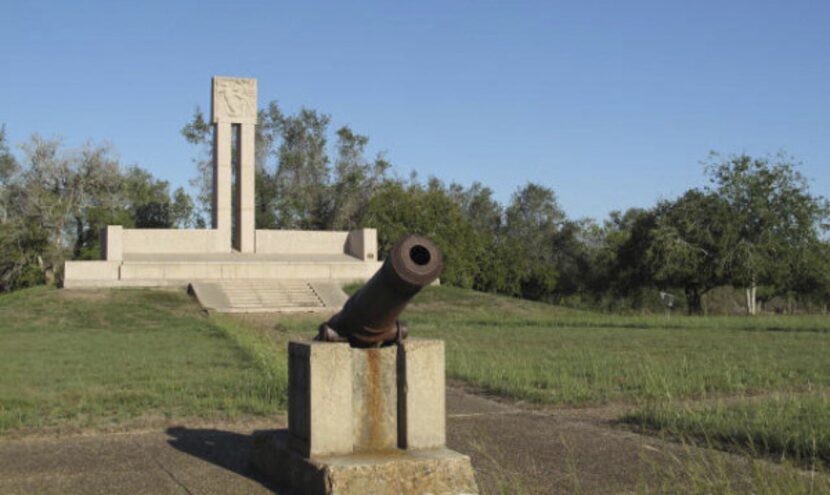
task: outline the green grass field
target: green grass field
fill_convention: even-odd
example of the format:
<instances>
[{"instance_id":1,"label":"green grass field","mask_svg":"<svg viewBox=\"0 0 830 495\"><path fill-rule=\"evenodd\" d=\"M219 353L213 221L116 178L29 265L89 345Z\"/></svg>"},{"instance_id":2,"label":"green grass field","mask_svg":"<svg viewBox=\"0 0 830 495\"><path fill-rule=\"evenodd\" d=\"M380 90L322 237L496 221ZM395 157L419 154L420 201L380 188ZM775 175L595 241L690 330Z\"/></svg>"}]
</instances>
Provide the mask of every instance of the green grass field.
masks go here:
<instances>
[{"instance_id":1,"label":"green grass field","mask_svg":"<svg viewBox=\"0 0 830 495\"><path fill-rule=\"evenodd\" d=\"M560 310L545 305L469 293L450 288L427 291L408 316L415 336L446 338L448 347L448 371L450 375L492 391L535 402L579 404L613 401L633 402L657 399L695 398L723 394L750 394L773 390L802 390L830 384L830 333L823 332L830 319L818 316L783 318L711 318L677 317L667 321L664 317L625 317ZM660 320L671 327L659 327Z\"/></svg>"},{"instance_id":2,"label":"green grass field","mask_svg":"<svg viewBox=\"0 0 830 495\"><path fill-rule=\"evenodd\" d=\"M673 317L657 316L627 317L578 311L533 302L472 292L450 287L430 287L420 294L404 315L414 337L445 339L447 346L448 375L492 392L538 403L584 405L617 401L637 404L646 401L761 393L771 391L800 391L830 385L830 318L819 316L783 317ZM281 318L277 326L282 335L313 336L318 320L301 315Z\"/></svg>"},{"instance_id":3,"label":"green grass field","mask_svg":"<svg viewBox=\"0 0 830 495\"><path fill-rule=\"evenodd\" d=\"M753 401L702 406L663 403L650 405L627 415L622 419L644 431L698 444L797 464L810 469L819 464L830 468L830 398L824 395L813 395L799 396L786 395Z\"/></svg>"},{"instance_id":4,"label":"green grass field","mask_svg":"<svg viewBox=\"0 0 830 495\"><path fill-rule=\"evenodd\" d=\"M64 426L102 426L144 416L185 417L230 417L273 413L281 408L285 400L285 375L276 378L265 375L250 354L234 342L223 329L209 320L183 292L132 290L74 292L38 288L0 296L0 433L10 429Z\"/></svg>"}]
</instances>

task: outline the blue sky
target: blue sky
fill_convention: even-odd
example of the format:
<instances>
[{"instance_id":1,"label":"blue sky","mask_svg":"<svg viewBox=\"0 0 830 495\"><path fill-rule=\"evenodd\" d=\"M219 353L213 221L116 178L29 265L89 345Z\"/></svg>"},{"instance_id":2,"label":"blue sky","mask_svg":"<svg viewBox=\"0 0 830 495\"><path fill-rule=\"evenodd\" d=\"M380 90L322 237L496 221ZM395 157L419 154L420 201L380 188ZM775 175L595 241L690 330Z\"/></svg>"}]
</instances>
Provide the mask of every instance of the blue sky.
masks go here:
<instances>
[{"instance_id":1,"label":"blue sky","mask_svg":"<svg viewBox=\"0 0 830 495\"><path fill-rule=\"evenodd\" d=\"M258 77L260 103L275 99L290 112L305 105L332 114L334 126L346 124L371 137L370 151L386 150L398 173L406 177L410 170L465 184L478 180L493 188L503 202L527 180L553 187L569 216L604 218L610 210L649 205L705 183L700 162L710 150L758 155L785 150L801 161L814 193L830 196L830 1L492 2L488 1L354 2L48 2L3 0L0 22L0 123L5 123L12 143L20 143L32 133L63 137L70 147L90 139L111 141L124 163L141 165L177 187L196 173L191 160L195 152L178 133L197 105L208 109L211 75Z\"/></svg>"}]
</instances>

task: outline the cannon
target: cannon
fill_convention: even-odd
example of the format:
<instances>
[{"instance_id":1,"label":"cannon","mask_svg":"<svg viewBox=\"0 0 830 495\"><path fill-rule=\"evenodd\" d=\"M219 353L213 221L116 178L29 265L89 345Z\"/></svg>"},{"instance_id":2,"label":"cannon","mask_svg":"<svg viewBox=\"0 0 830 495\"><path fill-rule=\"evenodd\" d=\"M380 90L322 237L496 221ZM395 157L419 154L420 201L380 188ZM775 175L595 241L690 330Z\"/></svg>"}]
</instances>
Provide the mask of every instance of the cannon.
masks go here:
<instances>
[{"instance_id":1,"label":"cannon","mask_svg":"<svg viewBox=\"0 0 830 495\"><path fill-rule=\"evenodd\" d=\"M409 301L423 288L437 279L443 268L443 257L441 252L431 240L419 235L407 235L395 243L383 265L364 286L349 298L341 310L320 326L318 335L314 340L332 342L349 342L352 347L378 347L395 343L406 338L407 328L398 319Z\"/></svg>"}]
</instances>

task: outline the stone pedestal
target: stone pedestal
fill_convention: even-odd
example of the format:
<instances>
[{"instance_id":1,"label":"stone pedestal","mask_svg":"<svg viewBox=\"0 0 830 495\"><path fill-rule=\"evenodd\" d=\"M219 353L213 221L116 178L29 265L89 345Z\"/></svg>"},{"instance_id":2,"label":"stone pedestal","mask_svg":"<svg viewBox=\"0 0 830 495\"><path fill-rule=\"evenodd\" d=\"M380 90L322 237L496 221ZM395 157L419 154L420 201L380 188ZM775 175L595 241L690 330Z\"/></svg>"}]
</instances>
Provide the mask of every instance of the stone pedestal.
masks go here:
<instances>
[{"instance_id":1,"label":"stone pedestal","mask_svg":"<svg viewBox=\"0 0 830 495\"><path fill-rule=\"evenodd\" d=\"M289 342L289 430L257 436L252 461L258 469L282 485L291 487L301 493L342 494L472 494L477 490L469 458L445 447L446 425L444 351L444 341L411 339L398 346L369 349L354 349L347 344L315 342Z\"/></svg>"}]
</instances>

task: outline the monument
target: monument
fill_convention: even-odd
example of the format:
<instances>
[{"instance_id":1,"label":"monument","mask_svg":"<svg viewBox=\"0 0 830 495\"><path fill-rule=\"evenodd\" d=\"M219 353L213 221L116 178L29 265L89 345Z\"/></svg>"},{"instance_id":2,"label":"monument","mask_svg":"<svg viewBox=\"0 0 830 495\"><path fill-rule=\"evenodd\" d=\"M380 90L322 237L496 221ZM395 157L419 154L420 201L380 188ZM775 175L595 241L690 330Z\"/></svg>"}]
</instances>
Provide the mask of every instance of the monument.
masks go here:
<instances>
[{"instance_id":1,"label":"monument","mask_svg":"<svg viewBox=\"0 0 830 495\"><path fill-rule=\"evenodd\" d=\"M257 79L214 77L212 81L211 120L214 129L212 225L210 229L126 229L121 226L107 226L102 233L102 255L100 261L68 261L64 266L64 288L190 286L206 307L217 310L238 311L280 309L306 310L340 306L346 299L338 287L344 282L366 280L380 267L377 257L376 230L330 231L265 230L255 229L255 126L257 122Z\"/></svg>"},{"instance_id":2,"label":"monument","mask_svg":"<svg viewBox=\"0 0 830 495\"><path fill-rule=\"evenodd\" d=\"M441 253L430 240L418 236L408 236L396 243L380 270L346 303L342 310L322 325L314 342L289 342L289 381L288 430L256 436L252 456L253 465L280 485L305 494L403 494L469 494L478 493L469 457L446 448L445 373L443 340L406 340L406 328L397 320L408 301L423 287L436 280L443 266Z\"/></svg>"}]
</instances>

